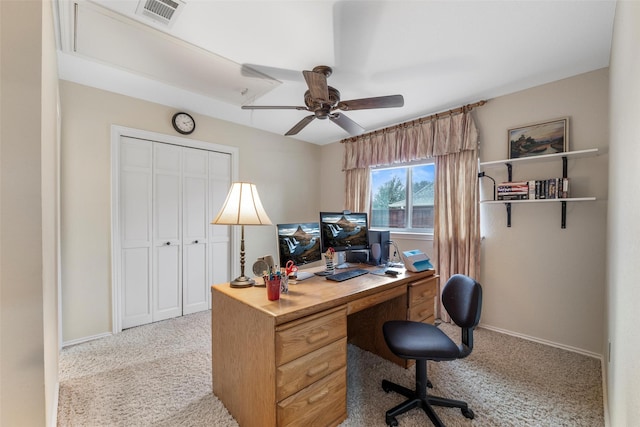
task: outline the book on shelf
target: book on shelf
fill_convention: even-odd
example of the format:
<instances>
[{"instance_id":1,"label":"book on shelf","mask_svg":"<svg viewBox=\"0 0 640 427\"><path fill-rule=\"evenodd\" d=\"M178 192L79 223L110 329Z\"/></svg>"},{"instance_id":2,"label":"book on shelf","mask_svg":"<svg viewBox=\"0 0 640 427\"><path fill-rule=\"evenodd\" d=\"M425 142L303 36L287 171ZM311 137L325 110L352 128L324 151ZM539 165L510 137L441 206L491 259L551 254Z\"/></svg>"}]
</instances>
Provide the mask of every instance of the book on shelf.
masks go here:
<instances>
[{"instance_id":1,"label":"book on shelf","mask_svg":"<svg viewBox=\"0 0 640 427\"><path fill-rule=\"evenodd\" d=\"M512 182L502 182L497 187L497 200L554 199L565 198L569 198L569 178L562 177L558 178L552 178L539 180L535 180Z\"/></svg>"},{"instance_id":2,"label":"book on shelf","mask_svg":"<svg viewBox=\"0 0 640 427\"><path fill-rule=\"evenodd\" d=\"M498 194L498 200L526 200L529 198L527 194Z\"/></svg>"},{"instance_id":3,"label":"book on shelf","mask_svg":"<svg viewBox=\"0 0 640 427\"><path fill-rule=\"evenodd\" d=\"M560 192L560 198L569 198L569 178L565 177L563 178L562 179L562 186Z\"/></svg>"},{"instance_id":4,"label":"book on shelf","mask_svg":"<svg viewBox=\"0 0 640 427\"><path fill-rule=\"evenodd\" d=\"M557 182L557 178L551 178L547 180L547 191L546 198L549 199L553 199L557 198L556 196Z\"/></svg>"}]
</instances>

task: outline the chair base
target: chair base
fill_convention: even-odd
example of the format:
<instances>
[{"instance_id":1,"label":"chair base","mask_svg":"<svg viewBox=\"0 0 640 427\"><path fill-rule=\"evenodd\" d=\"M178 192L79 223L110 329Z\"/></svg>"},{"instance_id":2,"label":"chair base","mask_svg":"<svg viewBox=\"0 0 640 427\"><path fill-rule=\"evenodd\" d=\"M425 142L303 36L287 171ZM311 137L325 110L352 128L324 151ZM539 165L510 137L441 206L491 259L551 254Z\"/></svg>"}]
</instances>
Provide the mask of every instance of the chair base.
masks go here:
<instances>
[{"instance_id":1,"label":"chair base","mask_svg":"<svg viewBox=\"0 0 640 427\"><path fill-rule=\"evenodd\" d=\"M469 409L466 402L427 395L426 392L421 393L391 382L386 380L382 380L382 387L385 392L393 391L402 395L409 399L386 412L385 421L388 426L397 426L398 422L395 417L408 411L415 408L422 408L432 422L437 427L444 427L444 425L431 406L457 407L461 409L462 414L469 419L473 419L475 415L471 409Z\"/></svg>"}]
</instances>

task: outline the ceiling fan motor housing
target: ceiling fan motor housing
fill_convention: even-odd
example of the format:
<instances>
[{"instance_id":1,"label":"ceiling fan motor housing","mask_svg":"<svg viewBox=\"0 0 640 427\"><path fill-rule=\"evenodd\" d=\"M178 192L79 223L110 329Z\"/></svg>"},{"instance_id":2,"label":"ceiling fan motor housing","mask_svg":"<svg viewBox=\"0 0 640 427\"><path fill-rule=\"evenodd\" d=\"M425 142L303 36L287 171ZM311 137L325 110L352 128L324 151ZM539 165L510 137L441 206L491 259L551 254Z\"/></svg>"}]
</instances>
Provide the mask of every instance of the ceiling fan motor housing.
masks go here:
<instances>
[{"instance_id":1,"label":"ceiling fan motor housing","mask_svg":"<svg viewBox=\"0 0 640 427\"><path fill-rule=\"evenodd\" d=\"M321 101L313 98L309 90L306 91L304 96L305 104L308 107L309 111L313 111L317 119L326 119L329 115L332 109L339 103L340 99L340 94L338 90L328 85L329 98L329 102L327 103Z\"/></svg>"}]
</instances>

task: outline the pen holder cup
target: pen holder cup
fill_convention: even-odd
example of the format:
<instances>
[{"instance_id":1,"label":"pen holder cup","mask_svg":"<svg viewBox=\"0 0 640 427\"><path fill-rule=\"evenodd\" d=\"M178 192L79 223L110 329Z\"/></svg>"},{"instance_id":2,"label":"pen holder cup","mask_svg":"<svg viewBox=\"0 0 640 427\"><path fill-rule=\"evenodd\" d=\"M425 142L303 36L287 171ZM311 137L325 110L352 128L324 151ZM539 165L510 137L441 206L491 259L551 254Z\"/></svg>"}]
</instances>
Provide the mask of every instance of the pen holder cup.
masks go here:
<instances>
[{"instance_id":1,"label":"pen holder cup","mask_svg":"<svg viewBox=\"0 0 640 427\"><path fill-rule=\"evenodd\" d=\"M277 278L273 280L266 279L266 287L268 300L273 301L280 299L281 282L281 278Z\"/></svg>"},{"instance_id":2,"label":"pen holder cup","mask_svg":"<svg viewBox=\"0 0 640 427\"><path fill-rule=\"evenodd\" d=\"M326 271L330 273L330 274L334 274L335 272L335 268L334 257L332 256L323 255L325 260L326 267Z\"/></svg>"}]
</instances>

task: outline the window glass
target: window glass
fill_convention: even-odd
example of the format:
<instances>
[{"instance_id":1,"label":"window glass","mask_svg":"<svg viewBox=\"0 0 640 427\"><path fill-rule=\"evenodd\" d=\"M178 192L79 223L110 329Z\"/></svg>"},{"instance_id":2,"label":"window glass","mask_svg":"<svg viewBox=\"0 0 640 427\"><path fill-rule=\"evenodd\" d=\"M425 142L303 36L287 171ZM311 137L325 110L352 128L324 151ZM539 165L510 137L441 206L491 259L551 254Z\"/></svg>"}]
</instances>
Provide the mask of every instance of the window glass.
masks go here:
<instances>
[{"instance_id":1,"label":"window glass","mask_svg":"<svg viewBox=\"0 0 640 427\"><path fill-rule=\"evenodd\" d=\"M395 231L401 231L427 233L433 233L434 207L434 190L435 166L432 162L414 165L395 167L376 168L371 170L371 200L370 227L389 229Z\"/></svg>"}]
</instances>

